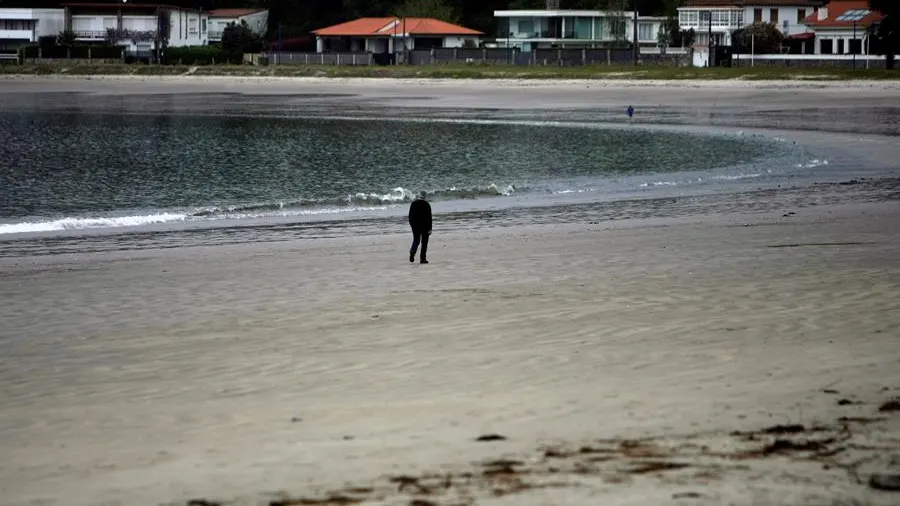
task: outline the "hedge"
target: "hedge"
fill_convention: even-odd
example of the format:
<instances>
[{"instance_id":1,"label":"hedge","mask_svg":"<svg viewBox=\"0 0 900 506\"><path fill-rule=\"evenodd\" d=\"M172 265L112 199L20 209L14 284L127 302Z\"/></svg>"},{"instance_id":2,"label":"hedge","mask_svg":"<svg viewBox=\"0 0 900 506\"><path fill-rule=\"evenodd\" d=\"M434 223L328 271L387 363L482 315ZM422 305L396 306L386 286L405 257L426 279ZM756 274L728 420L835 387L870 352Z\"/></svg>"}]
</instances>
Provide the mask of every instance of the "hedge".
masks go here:
<instances>
[{"instance_id":1,"label":"hedge","mask_svg":"<svg viewBox=\"0 0 900 506\"><path fill-rule=\"evenodd\" d=\"M165 62L168 64L201 65L219 63L225 63L230 60L233 63L240 63L241 59L241 55L237 55L231 54L220 46L210 45L205 46L168 47L165 51Z\"/></svg>"},{"instance_id":2,"label":"hedge","mask_svg":"<svg viewBox=\"0 0 900 506\"><path fill-rule=\"evenodd\" d=\"M81 45L69 47L58 46L42 47L35 45L30 45L19 48L19 53L20 59L33 59L37 58L58 59L117 59L122 58L122 53L125 47L113 46L93 46Z\"/></svg>"}]
</instances>

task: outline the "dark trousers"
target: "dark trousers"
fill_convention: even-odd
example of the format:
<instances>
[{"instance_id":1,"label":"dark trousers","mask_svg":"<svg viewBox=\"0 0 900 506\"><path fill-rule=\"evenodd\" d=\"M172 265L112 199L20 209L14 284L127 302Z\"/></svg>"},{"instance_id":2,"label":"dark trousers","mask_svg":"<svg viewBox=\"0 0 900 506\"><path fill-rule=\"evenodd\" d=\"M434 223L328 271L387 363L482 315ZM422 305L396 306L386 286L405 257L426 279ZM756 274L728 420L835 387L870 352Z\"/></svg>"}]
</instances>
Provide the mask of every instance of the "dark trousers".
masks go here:
<instances>
[{"instance_id":1,"label":"dark trousers","mask_svg":"<svg viewBox=\"0 0 900 506\"><path fill-rule=\"evenodd\" d=\"M421 247L420 260L424 262L427 258L427 249L429 237L428 231L413 230L413 241L410 250L410 255L414 256L421 242Z\"/></svg>"}]
</instances>

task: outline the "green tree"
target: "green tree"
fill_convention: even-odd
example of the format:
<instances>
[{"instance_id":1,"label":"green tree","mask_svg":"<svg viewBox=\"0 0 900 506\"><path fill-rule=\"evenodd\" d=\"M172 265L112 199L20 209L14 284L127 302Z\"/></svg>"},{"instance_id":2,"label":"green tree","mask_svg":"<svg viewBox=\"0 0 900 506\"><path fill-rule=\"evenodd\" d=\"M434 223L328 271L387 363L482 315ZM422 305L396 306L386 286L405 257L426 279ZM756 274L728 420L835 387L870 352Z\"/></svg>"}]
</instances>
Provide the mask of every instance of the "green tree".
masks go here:
<instances>
[{"instance_id":1,"label":"green tree","mask_svg":"<svg viewBox=\"0 0 900 506\"><path fill-rule=\"evenodd\" d=\"M74 31L69 30L65 30L58 33L56 40L56 45L66 47L73 47L76 43L77 37Z\"/></svg>"},{"instance_id":2,"label":"green tree","mask_svg":"<svg viewBox=\"0 0 900 506\"><path fill-rule=\"evenodd\" d=\"M437 19L451 23L459 23L459 16L453 6L443 0L405 0L402 4L395 6L393 10L393 14L398 17L409 17L432 18Z\"/></svg>"},{"instance_id":3,"label":"green tree","mask_svg":"<svg viewBox=\"0 0 900 506\"><path fill-rule=\"evenodd\" d=\"M869 0L869 5L871 9L882 13L885 17L878 27L874 34L875 44L875 53L884 54L886 59L886 68L891 69L895 69L895 55L900 52L900 3L896 0Z\"/></svg>"},{"instance_id":4,"label":"green tree","mask_svg":"<svg viewBox=\"0 0 900 506\"><path fill-rule=\"evenodd\" d=\"M227 54L229 59L238 59L242 58L244 53L257 53L262 51L263 47L263 42L257 34L250 28L246 22L242 20L240 24L230 23L223 29L221 44L223 51Z\"/></svg>"},{"instance_id":5,"label":"green tree","mask_svg":"<svg viewBox=\"0 0 900 506\"><path fill-rule=\"evenodd\" d=\"M784 36L778 29L775 24L768 22L755 22L741 29L739 40L742 52L750 52L751 48L757 54L775 54L780 53Z\"/></svg>"}]
</instances>

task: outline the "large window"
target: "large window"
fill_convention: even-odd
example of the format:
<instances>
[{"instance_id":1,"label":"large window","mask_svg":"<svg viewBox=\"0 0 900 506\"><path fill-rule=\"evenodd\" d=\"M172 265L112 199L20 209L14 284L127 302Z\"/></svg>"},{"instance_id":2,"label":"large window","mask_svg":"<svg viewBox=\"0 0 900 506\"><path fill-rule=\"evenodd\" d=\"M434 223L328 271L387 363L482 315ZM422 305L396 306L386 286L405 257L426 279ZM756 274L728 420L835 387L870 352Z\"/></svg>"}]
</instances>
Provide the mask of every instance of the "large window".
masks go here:
<instances>
[{"instance_id":1,"label":"large window","mask_svg":"<svg viewBox=\"0 0 900 506\"><path fill-rule=\"evenodd\" d=\"M578 39L583 39L587 40L591 39L591 18L584 17L576 18L576 24L575 37Z\"/></svg>"},{"instance_id":2,"label":"large window","mask_svg":"<svg viewBox=\"0 0 900 506\"><path fill-rule=\"evenodd\" d=\"M730 22L730 11L712 11L711 13L713 25L725 25L727 26Z\"/></svg>"},{"instance_id":3,"label":"large window","mask_svg":"<svg viewBox=\"0 0 900 506\"><path fill-rule=\"evenodd\" d=\"M638 41L655 41L657 38L657 33L654 29L654 24L650 23L640 23L638 27Z\"/></svg>"},{"instance_id":4,"label":"large window","mask_svg":"<svg viewBox=\"0 0 900 506\"><path fill-rule=\"evenodd\" d=\"M576 38L576 24L575 22L576 18L572 17L564 17L563 20L563 38Z\"/></svg>"},{"instance_id":5,"label":"large window","mask_svg":"<svg viewBox=\"0 0 900 506\"><path fill-rule=\"evenodd\" d=\"M827 39L820 39L820 50L821 54L833 54L833 40Z\"/></svg>"},{"instance_id":6,"label":"large window","mask_svg":"<svg viewBox=\"0 0 900 506\"><path fill-rule=\"evenodd\" d=\"M605 22L603 18L593 18L594 30L594 40L606 40L610 39L610 36L608 24Z\"/></svg>"},{"instance_id":7,"label":"large window","mask_svg":"<svg viewBox=\"0 0 900 506\"><path fill-rule=\"evenodd\" d=\"M683 10L679 12L679 24L686 26L697 26L699 23L699 12L695 10Z\"/></svg>"},{"instance_id":8,"label":"large window","mask_svg":"<svg viewBox=\"0 0 900 506\"><path fill-rule=\"evenodd\" d=\"M762 8L755 8L754 11L754 22L762 22L762 15L763 11Z\"/></svg>"},{"instance_id":9,"label":"large window","mask_svg":"<svg viewBox=\"0 0 900 506\"><path fill-rule=\"evenodd\" d=\"M31 23L33 22L30 20L0 20L0 30L31 30L32 28Z\"/></svg>"},{"instance_id":10,"label":"large window","mask_svg":"<svg viewBox=\"0 0 900 506\"><path fill-rule=\"evenodd\" d=\"M533 20L523 20L518 20L518 27L516 35L520 35L526 37L530 37L534 35L534 24Z\"/></svg>"}]
</instances>

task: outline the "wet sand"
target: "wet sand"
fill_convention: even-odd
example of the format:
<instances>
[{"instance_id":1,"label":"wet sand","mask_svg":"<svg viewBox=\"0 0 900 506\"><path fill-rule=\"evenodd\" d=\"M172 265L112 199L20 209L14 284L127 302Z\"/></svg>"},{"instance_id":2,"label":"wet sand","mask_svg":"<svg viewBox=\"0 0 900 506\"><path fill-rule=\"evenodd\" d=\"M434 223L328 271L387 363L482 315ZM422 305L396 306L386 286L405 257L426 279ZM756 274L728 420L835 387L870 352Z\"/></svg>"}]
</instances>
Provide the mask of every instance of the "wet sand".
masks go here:
<instances>
[{"instance_id":1,"label":"wet sand","mask_svg":"<svg viewBox=\"0 0 900 506\"><path fill-rule=\"evenodd\" d=\"M281 497L338 503L435 504L896 504L897 493L876 491L866 484L872 472L899 470L900 414L878 408L900 394L900 201L822 204L818 196L793 210L589 223L521 226L441 233L439 216L427 266L406 262L407 235L387 234L334 239L0 259L0 456L0 504L182 504L197 497L229 504L267 504ZM510 98L483 94L476 105L532 100L547 108L584 99L564 91L533 93L521 86ZM877 138L869 155L890 166L900 148ZM771 96L770 104L795 104L788 91L742 89L739 93ZM31 85L86 90L95 83L48 79ZM892 105L877 88L844 99ZM166 85L104 81L102 86L125 92ZM472 90L444 85L449 102L464 104ZM724 88L715 91L721 102L739 108L747 103ZM428 88L382 84L398 95ZM650 88L660 102L679 100L661 88ZM698 102L707 89L683 92ZM475 441L492 433L505 440Z\"/></svg>"}]
</instances>

